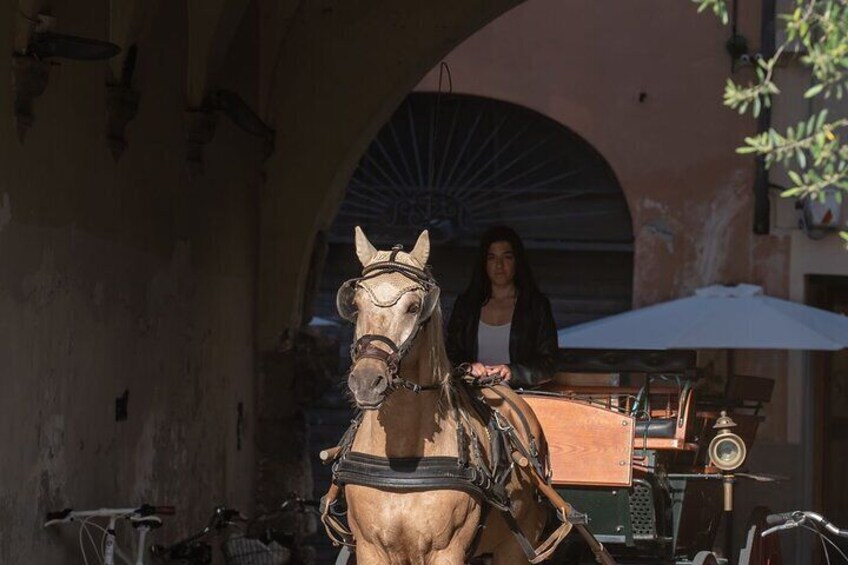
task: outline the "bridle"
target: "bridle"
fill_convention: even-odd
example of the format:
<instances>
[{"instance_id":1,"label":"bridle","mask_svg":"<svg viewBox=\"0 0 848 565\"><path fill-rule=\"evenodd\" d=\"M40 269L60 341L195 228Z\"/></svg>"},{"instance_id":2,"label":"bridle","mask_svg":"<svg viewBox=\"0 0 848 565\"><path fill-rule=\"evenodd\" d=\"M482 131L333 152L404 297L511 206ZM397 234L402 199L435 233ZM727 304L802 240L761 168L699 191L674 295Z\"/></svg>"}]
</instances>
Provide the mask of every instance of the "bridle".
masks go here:
<instances>
[{"instance_id":1,"label":"bridle","mask_svg":"<svg viewBox=\"0 0 848 565\"><path fill-rule=\"evenodd\" d=\"M337 308L341 316L355 323L357 314L353 304L353 298L357 289L362 288L362 283L386 274L398 274L414 283L402 289L391 304L379 304L384 307L394 304L405 294L413 290L422 290L425 294L413 332L399 345L389 338L378 334L366 334L359 337L351 346L351 359L354 365L360 360L368 358L377 360L385 364L388 384L387 392L402 389L417 393L424 391L441 389L441 384L436 383L421 385L403 378L399 374L401 361L410 350L422 328L428 324L439 300L439 288L428 268L422 269L397 261L397 254L402 250L402 246L396 245L392 249L389 259L373 263L364 268L361 277L350 279L342 285L337 294ZM383 344L388 350L376 345L375 342Z\"/></svg>"}]
</instances>

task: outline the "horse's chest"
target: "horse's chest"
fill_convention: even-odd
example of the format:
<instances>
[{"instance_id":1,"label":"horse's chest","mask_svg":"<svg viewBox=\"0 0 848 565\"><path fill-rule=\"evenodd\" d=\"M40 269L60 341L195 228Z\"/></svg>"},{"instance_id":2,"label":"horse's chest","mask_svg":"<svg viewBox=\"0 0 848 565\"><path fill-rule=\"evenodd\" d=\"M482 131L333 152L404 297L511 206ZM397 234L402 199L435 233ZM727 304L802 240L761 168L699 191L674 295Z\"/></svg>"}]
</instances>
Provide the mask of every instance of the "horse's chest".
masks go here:
<instances>
[{"instance_id":1,"label":"horse's chest","mask_svg":"<svg viewBox=\"0 0 848 565\"><path fill-rule=\"evenodd\" d=\"M471 496L460 491L442 490L408 493L385 492L367 487L348 485L346 491L350 519L357 539L396 552L427 552L443 550L458 543L470 543L479 520L480 506Z\"/></svg>"}]
</instances>

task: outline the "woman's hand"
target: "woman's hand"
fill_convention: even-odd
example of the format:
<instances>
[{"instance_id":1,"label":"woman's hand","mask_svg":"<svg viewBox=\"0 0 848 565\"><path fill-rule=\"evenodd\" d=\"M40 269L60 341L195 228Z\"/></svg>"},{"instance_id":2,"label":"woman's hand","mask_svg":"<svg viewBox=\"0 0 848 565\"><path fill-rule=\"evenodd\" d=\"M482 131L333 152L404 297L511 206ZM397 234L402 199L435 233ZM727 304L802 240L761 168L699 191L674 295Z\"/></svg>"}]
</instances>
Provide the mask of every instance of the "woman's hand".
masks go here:
<instances>
[{"instance_id":1,"label":"woman's hand","mask_svg":"<svg viewBox=\"0 0 848 565\"><path fill-rule=\"evenodd\" d=\"M486 366L479 362L475 362L470 365L470 374L479 379L486 378L498 378L503 383L509 382L512 376L510 367L507 365L502 365Z\"/></svg>"},{"instance_id":2,"label":"woman's hand","mask_svg":"<svg viewBox=\"0 0 848 565\"><path fill-rule=\"evenodd\" d=\"M500 378L502 383L508 383L511 379L512 376L510 367L507 365L496 365L492 366L485 366L486 373L488 377L496 377Z\"/></svg>"}]
</instances>

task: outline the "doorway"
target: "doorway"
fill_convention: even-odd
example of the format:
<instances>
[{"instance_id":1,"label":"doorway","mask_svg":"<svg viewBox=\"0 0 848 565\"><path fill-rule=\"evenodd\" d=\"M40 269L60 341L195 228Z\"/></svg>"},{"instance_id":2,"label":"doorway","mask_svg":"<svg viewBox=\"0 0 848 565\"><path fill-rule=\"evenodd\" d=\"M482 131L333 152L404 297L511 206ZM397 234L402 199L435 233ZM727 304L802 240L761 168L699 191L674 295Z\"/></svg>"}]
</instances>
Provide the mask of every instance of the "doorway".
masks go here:
<instances>
[{"instance_id":1,"label":"doorway","mask_svg":"<svg viewBox=\"0 0 848 565\"><path fill-rule=\"evenodd\" d=\"M814 391L813 404L814 411L813 434L814 442L813 489L814 507L832 521L843 528L848 524L848 489L843 485L848 474L848 350L812 354L810 368ZM844 315L848 314L848 277L816 275L807 278L807 301L810 305ZM841 539L840 547L844 551L848 550L848 543Z\"/></svg>"}]
</instances>

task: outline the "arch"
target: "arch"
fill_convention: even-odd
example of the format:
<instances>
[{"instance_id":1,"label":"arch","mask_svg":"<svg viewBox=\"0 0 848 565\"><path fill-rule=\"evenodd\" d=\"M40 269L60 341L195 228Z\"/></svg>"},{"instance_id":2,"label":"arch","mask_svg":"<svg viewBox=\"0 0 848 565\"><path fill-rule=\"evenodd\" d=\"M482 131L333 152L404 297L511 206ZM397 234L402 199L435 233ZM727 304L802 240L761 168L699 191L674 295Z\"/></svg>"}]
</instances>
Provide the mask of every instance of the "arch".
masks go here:
<instances>
[{"instance_id":1,"label":"arch","mask_svg":"<svg viewBox=\"0 0 848 565\"><path fill-rule=\"evenodd\" d=\"M353 227L360 224L373 240L385 245L412 242L421 229L429 229L433 244L434 270L448 300L466 285L480 233L492 225L507 224L516 229L525 241L542 287L551 298L559 326L587 321L628 309L632 300L633 276L633 242L632 221L627 201L612 168L598 150L569 128L537 111L507 102L479 96L414 92L407 97L371 142L350 179L342 204L329 232L329 256L318 294L317 315L329 318L335 317L333 298L337 283L357 271L352 240Z\"/></svg>"},{"instance_id":2,"label":"arch","mask_svg":"<svg viewBox=\"0 0 848 565\"><path fill-rule=\"evenodd\" d=\"M385 120L432 66L459 43L523 0L439 0L401 5L383 0L368 2L347 2L329 6L318 3L301 3L289 26L272 79L268 117L277 130L276 151L267 164L267 178L260 209L257 341L260 350L274 350L284 329L300 325L300 305L309 275L309 264L316 233L330 224L358 159Z\"/></svg>"},{"instance_id":3,"label":"arch","mask_svg":"<svg viewBox=\"0 0 848 565\"><path fill-rule=\"evenodd\" d=\"M342 237L357 224L380 219L370 233L377 241L390 242L394 236L413 236L422 229L430 229L432 241L451 242L474 237L487 226L503 222L512 226L530 241L556 243L632 244L632 222L624 194L608 161L591 145L571 129L534 110L519 105L478 96L416 92L409 95L369 145L352 176L332 232L335 237Z\"/></svg>"}]
</instances>

